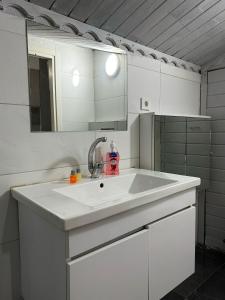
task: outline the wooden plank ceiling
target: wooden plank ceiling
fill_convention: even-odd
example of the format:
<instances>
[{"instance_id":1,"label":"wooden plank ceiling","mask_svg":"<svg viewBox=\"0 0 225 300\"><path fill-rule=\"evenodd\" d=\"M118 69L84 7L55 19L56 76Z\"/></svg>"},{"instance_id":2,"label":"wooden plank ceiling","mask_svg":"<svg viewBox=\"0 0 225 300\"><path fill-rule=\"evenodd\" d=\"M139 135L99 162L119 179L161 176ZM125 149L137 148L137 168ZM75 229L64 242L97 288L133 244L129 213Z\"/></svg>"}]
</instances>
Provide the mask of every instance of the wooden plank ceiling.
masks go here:
<instances>
[{"instance_id":1,"label":"wooden plank ceiling","mask_svg":"<svg viewBox=\"0 0 225 300\"><path fill-rule=\"evenodd\" d=\"M78 20L137 42L163 52L188 61L198 64L203 65L225 52L225 0L29 0L31 2Z\"/></svg>"}]
</instances>

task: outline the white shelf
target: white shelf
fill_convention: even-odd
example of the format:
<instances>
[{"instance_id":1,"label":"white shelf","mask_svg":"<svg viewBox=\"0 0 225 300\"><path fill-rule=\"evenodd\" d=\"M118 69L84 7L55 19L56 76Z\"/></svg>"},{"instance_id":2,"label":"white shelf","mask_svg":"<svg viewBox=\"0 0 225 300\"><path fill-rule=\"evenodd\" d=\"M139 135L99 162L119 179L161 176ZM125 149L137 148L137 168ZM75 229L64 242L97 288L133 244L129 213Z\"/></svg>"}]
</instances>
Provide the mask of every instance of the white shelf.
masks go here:
<instances>
[{"instance_id":1,"label":"white shelf","mask_svg":"<svg viewBox=\"0 0 225 300\"><path fill-rule=\"evenodd\" d=\"M213 118L211 116L201 115L193 115L177 114L172 115L174 114L154 114L157 116L164 116L177 117L181 117L196 118L209 119Z\"/></svg>"}]
</instances>

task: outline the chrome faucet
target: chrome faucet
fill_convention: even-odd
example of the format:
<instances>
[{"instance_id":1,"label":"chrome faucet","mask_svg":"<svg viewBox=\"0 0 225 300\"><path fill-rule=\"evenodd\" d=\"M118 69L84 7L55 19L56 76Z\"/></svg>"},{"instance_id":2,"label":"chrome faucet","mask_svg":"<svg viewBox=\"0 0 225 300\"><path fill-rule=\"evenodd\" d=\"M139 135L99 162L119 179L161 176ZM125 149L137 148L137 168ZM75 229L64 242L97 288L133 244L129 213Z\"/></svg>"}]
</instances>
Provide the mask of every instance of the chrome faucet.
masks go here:
<instances>
[{"instance_id":1,"label":"chrome faucet","mask_svg":"<svg viewBox=\"0 0 225 300\"><path fill-rule=\"evenodd\" d=\"M98 138L91 144L88 155L88 168L91 175L91 178L98 178L103 169L104 163L103 161L97 162L95 161L94 163L94 155L96 147L100 142L106 142L107 140L107 138L105 137L100 137L102 138Z\"/></svg>"}]
</instances>

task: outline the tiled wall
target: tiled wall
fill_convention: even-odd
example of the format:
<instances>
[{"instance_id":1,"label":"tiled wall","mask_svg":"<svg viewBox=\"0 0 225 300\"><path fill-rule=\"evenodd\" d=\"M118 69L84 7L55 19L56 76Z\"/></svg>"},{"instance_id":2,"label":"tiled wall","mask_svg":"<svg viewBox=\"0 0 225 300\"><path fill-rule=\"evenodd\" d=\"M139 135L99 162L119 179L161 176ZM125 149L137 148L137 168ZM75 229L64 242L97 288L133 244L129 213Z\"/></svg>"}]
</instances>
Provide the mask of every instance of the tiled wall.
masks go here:
<instances>
[{"instance_id":1,"label":"tiled wall","mask_svg":"<svg viewBox=\"0 0 225 300\"><path fill-rule=\"evenodd\" d=\"M223 66L220 70L220 64L215 67L216 70L208 72L208 86L207 109L207 114L212 116L212 146L211 169L211 181L210 188L206 196L206 243L208 246L215 247L225 250L225 69ZM220 63L225 61L221 59Z\"/></svg>"},{"instance_id":2,"label":"tiled wall","mask_svg":"<svg viewBox=\"0 0 225 300\"><path fill-rule=\"evenodd\" d=\"M161 152L161 155L154 158L159 160L155 162L156 168L162 171L166 172L199 177L201 178L201 185L198 189L197 198L198 218L197 219L198 223L197 230L197 242L204 244L205 220L205 194L210 182L210 139L211 121L210 119L175 117L164 117L156 117L155 126L156 129L160 127L160 134L158 130L155 134L156 140L155 145L156 147L155 152Z\"/></svg>"},{"instance_id":3,"label":"tiled wall","mask_svg":"<svg viewBox=\"0 0 225 300\"><path fill-rule=\"evenodd\" d=\"M10 195L10 186L28 184L43 181L63 178L69 174L72 165L80 164L83 170L87 168L87 158L89 146L97 136L102 136L104 133L87 132L75 133L71 132L63 133L30 133L28 86L25 26L24 20L6 15L0 13L0 92L0 299L5 300L19 299L20 292L19 289L19 237L18 226L17 205ZM138 113L133 112L128 114L128 132L108 132L107 136L114 139L117 144L121 157L121 168L138 166L139 158L139 121Z\"/></svg>"}]
</instances>

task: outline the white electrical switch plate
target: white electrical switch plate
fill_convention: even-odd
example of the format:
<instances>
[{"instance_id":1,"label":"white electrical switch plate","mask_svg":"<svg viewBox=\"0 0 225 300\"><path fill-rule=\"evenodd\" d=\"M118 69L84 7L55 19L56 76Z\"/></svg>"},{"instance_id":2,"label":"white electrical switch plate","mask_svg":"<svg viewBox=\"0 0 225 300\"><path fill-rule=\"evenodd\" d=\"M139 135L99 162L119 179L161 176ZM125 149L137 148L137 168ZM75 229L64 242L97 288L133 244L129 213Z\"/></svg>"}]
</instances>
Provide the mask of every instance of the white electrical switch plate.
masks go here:
<instances>
[{"instance_id":1,"label":"white electrical switch plate","mask_svg":"<svg viewBox=\"0 0 225 300\"><path fill-rule=\"evenodd\" d=\"M143 97L141 98L140 99L140 109L146 111L150 111L150 100L147 98Z\"/></svg>"}]
</instances>

